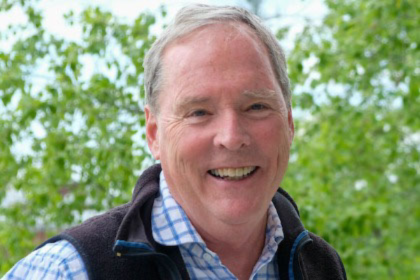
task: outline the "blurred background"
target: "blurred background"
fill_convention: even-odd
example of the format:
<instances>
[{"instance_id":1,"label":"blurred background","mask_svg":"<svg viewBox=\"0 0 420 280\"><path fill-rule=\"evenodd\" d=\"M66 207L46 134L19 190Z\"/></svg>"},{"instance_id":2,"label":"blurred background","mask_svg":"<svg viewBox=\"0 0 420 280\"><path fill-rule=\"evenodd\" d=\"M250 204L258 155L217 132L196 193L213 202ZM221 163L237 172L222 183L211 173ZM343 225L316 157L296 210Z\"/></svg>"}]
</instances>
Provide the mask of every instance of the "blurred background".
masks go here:
<instances>
[{"instance_id":1,"label":"blurred background","mask_svg":"<svg viewBox=\"0 0 420 280\"><path fill-rule=\"evenodd\" d=\"M296 199L305 226L331 243L341 255L350 279L420 279L420 78L420 5L415 0L322 0L288 1L281 0L193 1L96 1L0 0L0 277L16 262L30 252L40 243L63 229L129 200L136 181L142 170L154 163L145 144L143 102L143 58L150 45L182 6L192 2L242 6L258 14L275 34L286 51L293 95L293 109L296 131L289 168L282 186Z\"/></svg>"}]
</instances>

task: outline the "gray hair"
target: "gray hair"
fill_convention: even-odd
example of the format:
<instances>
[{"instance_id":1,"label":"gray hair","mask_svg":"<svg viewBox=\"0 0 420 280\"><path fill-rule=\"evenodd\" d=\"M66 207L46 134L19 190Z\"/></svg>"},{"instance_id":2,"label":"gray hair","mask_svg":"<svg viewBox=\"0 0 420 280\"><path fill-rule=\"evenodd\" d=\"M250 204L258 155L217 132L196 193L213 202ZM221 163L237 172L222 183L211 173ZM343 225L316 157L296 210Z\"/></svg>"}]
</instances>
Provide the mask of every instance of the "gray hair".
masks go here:
<instances>
[{"instance_id":1,"label":"gray hair","mask_svg":"<svg viewBox=\"0 0 420 280\"><path fill-rule=\"evenodd\" d=\"M265 27L259 18L242 8L230 6L212 6L200 4L194 4L182 8L177 14L173 22L165 29L160 38L155 41L145 57L144 64L144 80L146 96L146 100L152 111L158 112L157 102L160 89L162 85L162 55L166 47L171 43L178 39L191 33L201 27L224 22L236 22L243 23L253 29L258 37L267 48L276 79L280 87L288 108L291 109L291 96L290 87L285 56L283 51L274 35Z\"/></svg>"}]
</instances>

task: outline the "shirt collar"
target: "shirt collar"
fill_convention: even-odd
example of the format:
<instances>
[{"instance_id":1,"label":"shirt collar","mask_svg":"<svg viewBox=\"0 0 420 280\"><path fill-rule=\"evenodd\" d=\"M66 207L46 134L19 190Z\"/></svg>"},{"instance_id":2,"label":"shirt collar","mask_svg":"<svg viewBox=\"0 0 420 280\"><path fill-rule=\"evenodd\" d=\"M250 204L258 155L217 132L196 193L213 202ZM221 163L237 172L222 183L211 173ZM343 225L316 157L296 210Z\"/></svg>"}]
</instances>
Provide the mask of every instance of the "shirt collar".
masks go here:
<instances>
[{"instance_id":1,"label":"shirt collar","mask_svg":"<svg viewBox=\"0 0 420 280\"><path fill-rule=\"evenodd\" d=\"M191 223L182 207L178 204L170 193L169 188L162 172L160 173L160 196L155 199L152 211L152 230L154 241L166 246L184 245L190 243L202 243L205 247L205 244L201 237ZM281 222L277 212L273 203L270 202L268 209L265 245L262 256L272 256L277 250L278 245L284 238Z\"/></svg>"},{"instance_id":2,"label":"shirt collar","mask_svg":"<svg viewBox=\"0 0 420 280\"><path fill-rule=\"evenodd\" d=\"M160 174L160 182L159 186L160 190L160 195L155 199L152 211L152 231L155 241L163 245L172 246L190 243L200 243L204 244L204 242L189 220L186 214L180 205L176 201L170 192L162 171Z\"/></svg>"}]
</instances>

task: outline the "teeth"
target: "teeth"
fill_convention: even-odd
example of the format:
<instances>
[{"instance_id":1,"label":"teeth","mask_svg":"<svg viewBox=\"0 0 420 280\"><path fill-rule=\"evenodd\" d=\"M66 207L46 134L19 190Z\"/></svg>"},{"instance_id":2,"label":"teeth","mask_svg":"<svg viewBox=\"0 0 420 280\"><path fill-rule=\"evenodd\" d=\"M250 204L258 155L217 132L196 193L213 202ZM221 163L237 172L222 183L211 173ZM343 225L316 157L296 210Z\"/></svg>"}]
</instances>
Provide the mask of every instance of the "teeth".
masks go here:
<instances>
[{"instance_id":1,"label":"teeth","mask_svg":"<svg viewBox=\"0 0 420 280\"><path fill-rule=\"evenodd\" d=\"M234 180L241 179L247 176L256 169L255 165L254 167L233 168L228 168L209 170L212 175L226 179Z\"/></svg>"}]
</instances>

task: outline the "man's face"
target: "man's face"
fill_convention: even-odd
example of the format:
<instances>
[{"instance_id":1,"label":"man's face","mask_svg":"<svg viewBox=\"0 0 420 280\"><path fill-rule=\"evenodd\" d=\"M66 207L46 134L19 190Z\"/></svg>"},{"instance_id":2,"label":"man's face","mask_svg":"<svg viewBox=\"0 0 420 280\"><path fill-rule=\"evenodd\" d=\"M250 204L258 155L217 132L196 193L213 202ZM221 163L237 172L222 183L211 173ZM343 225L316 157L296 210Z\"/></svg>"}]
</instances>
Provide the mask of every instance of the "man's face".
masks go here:
<instances>
[{"instance_id":1,"label":"man's face","mask_svg":"<svg viewBox=\"0 0 420 280\"><path fill-rule=\"evenodd\" d=\"M158 100L159 112L155 115L146 107L147 134L149 146L155 158L161 161L164 174L172 194L185 211L195 226L221 222L225 224L239 224L261 220L266 214L268 205L281 181L286 169L293 135L293 122L291 113L287 108L276 80L265 47L245 24L234 25L214 25L200 29L170 45L163 54L163 77L164 83Z\"/></svg>"}]
</instances>

